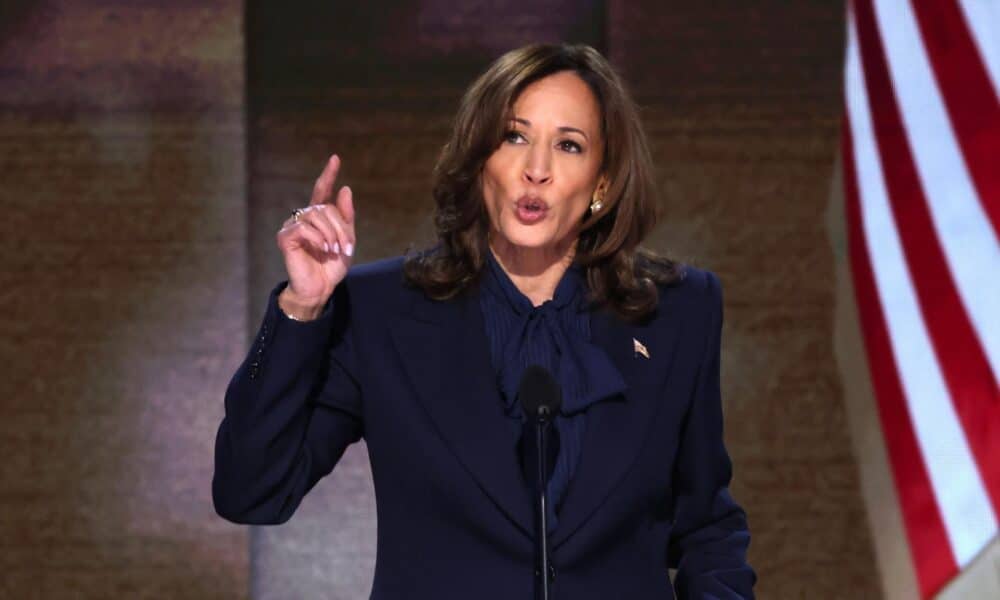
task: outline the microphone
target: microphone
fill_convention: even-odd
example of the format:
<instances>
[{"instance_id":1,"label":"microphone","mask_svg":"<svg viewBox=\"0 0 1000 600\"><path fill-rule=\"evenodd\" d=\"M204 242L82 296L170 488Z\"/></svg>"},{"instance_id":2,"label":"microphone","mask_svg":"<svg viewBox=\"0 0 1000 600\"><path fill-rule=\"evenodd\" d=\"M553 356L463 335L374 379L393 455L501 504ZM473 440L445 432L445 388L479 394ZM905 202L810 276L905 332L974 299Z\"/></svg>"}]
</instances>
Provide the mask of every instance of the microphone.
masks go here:
<instances>
[{"instance_id":1,"label":"microphone","mask_svg":"<svg viewBox=\"0 0 1000 600\"><path fill-rule=\"evenodd\" d=\"M562 400L561 390L558 383L549 371L540 365L531 365L525 368L520 382L518 392L518 399L526 415L531 419L538 419L551 420L561 408Z\"/></svg>"},{"instance_id":2,"label":"microphone","mask_svg":"<svg viewBox=\"0 0 1000 600\"><path fill-rule=\"evenodd\" d=\"M549 562L547 536L547 484L558 450L558 437L553 435L555 443L549 448L548 432L563 402L559 384L548 370L538 365L530 365L524 371L518 389L518 399L527 418L526 427L522 440L525 444L521 450L531 449L530 440L534 440L534 452L524 452L524 472L534 474L527 481L534 483L536 495L536 595L543 600L549 599L550 579L554 572ZM530 431L534 428L533 437Z\"/></svg>"}]
</instances>

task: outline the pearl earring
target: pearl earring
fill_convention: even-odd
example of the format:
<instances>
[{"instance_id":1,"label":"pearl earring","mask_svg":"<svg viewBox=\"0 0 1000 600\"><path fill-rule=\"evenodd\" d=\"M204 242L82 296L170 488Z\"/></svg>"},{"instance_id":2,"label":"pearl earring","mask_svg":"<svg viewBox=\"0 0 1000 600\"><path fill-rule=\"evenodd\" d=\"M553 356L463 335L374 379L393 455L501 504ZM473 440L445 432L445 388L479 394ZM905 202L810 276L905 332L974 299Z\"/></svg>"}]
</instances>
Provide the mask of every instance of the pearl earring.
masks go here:
<instances>
[{"instance_id":1,"label":"pearl earring","mask_svg":"<svg viewBox=\"0 0 1000 600\"><path fill-rule=\"evenodd\" d=\"M601 198L598 197L596 192L592 198L592 202L590 205L590 209L591 213L596 213L600 211L603 206L603 193Z\"/></svg>"}]
</instances>

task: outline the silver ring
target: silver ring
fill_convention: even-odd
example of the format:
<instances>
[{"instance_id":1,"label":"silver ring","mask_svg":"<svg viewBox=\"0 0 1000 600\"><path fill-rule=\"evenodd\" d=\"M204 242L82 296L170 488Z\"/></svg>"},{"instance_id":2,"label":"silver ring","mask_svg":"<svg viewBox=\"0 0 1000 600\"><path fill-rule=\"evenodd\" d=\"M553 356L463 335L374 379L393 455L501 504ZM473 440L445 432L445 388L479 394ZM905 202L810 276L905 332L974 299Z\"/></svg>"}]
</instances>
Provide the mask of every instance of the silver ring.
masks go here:
<instances>
[{"instance_id":1,"label":"silver ring","mask_svg":"<svg viewBox=\"0 0 1000 600\"><path fill-rule=\"evenodd\" d=\"M301 208L293 208L292 211L292 216L293 222L298 223L302 214L304 215L305 209Z\"/></svg>"}]
</instances>

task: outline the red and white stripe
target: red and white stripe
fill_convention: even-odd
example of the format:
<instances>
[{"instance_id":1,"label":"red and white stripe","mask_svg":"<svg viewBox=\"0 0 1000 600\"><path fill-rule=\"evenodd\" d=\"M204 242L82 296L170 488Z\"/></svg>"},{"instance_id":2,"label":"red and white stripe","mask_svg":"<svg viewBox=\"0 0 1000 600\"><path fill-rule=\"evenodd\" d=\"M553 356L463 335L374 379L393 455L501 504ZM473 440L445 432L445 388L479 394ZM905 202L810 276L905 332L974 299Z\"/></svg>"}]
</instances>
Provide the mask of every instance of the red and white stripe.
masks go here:
<instances>
[{"instance_id":1,"label":"red and white stripe","mask_svg":"<svg viewBox=\"0 0 1000 600\"><path fill-rule=\"evenodd\" d=\"M846 112L843 139L846 212L852 273L879 413L904 522L922 594L928 598L950 580L997 535L1000 500L1000 133L1000 4L983 0L852 0L849 11L845 83Z\"/></svg>"}]
</instances>

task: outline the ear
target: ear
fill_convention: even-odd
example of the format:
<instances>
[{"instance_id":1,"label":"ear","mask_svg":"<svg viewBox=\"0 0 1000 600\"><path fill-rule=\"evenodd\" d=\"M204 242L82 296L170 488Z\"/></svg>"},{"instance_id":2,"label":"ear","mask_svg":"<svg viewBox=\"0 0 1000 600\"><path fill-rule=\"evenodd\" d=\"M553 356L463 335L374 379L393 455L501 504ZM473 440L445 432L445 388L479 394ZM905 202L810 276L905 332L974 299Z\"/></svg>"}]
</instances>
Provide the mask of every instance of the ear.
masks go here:
<instances>
[{"instance_id":1,"label":"ear","mask_svg":"<svg viewBox=\"0 0 1000 600\"><path fill-rule=\"evenodd\" d=\"M602 173L598 178L598 181L594 192L599 192L602 196L607 193L610 182L606 174Z\"/></svg>"}]
</instances>

